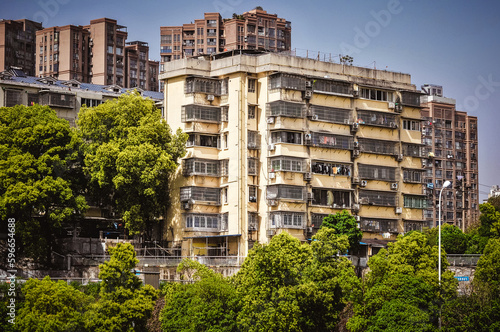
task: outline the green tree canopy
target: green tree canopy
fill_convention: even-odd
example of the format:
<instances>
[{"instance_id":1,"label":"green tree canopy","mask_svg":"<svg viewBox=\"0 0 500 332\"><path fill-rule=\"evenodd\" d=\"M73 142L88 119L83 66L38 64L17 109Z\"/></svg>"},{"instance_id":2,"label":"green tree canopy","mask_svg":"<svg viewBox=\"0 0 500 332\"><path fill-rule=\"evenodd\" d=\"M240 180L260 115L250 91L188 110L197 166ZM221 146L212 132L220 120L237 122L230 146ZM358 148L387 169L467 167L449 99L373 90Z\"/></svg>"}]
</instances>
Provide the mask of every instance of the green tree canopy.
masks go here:
<instances>
[{"instance_id":1,"label":"green tree canopy","mask_svg":"<svg viewBox=\"0 0 500 332\"><path fill-rule=\"evenodd\" d=\"M492 238L500 238L500 212L492 204L488 203L482 203L479 207L481 213L479 218L480 224L478 231L480 235L485 237Z\"/></svg>"},{"instance_id":2,"label":"green tree canopy","mask_svg":"<svg viewBox=\"0 0 500 332\"><path fill-rule=\"evenodd\" d=\"M80 173L79 142L70 127L68 121L58 118L55 112L46 106L35 105L28 107L19 105L13 107L0 109L0 219L14 218L16 222L16 232L20 237L25 246L25 252L38 260L46 263L50 263L50 254L55 245L55 234L60 230L63 223L75 220L87 207L85 199L81 194L82 177ZM1 224L6 228L6 223Z\"/></svg>"},{"instance_id":3,"label":"green tree canopy","mask_svg":"<svg viewBox=\"0 0 500 332\"><path fill-rule=\"evenodd\" d=\"M23 307L16 318L16 324L20 331L35 331L39 332L44 331L50 332L65 331L83 331L84 325L84 313L90 303L92 298L77 290L70 286L64 281L53 282L49 277L45 277L43 280L29 279L23 287L23 292L25 295L25 299Z\"/></svg>"},{"instance_id":4,"label":"green tree canopy","mask_svg":"<svg viewBox=\"0 0 500 332\"><path fill-rule=\"evenodd\" d=\"M123 244L119 243L116 247L110 249L111 259L100 266L99 278L102 279L100 290L100 297L98 301L90 305L88 310L85 315L85 327L90 331L102 332L141 331L146 331L146 323L153 310L158 293L154 288L149 285L143 286L138 277L133 274L132 270L138 262L135 252L132 245L127 243Z\"/></svg>"},{"instance_id":5,"label":"green tree canopy","mask_svg":"<svg viewBox=\"0 0 500 332\"><path fill-rule=\"evenodd\" d=\"M373 331L394 330L394 325L400 318L396 312L386 316L384 314L396 308L419 308L411 315L401 322L410 331L428 330L430 328L428 324L429 320L437 325L437 315L440 299L447 299L456 294L456 281L450 271L444 271L448 265L444 251L442 255L442 283L441 288L438 281L438 247L428 245L427 236L419 232L411 232L404 236L399 236L395 243L389 243L387 250L383 249L369 260L370 271L363 281L363 293L356 300L354 306L354 315L348 322L348 327L353 331Z\"/></svg>"},{"instance_id":6,"label":"green tree canopy","mask_svg":"<svg viewBox=\"0 0 500 332\"><path fill-rule=\"evenodd\" d=\"M111 206L123 219L126 227L132 234L144 231L146 223L154 221L161 215L165 215L168 204L169 176L176 170L179 158L185 154L185 144L188 136L179 129L174 136L169 126L162 118L152 99L144 99L137 93L130 93L92 108L83 107L80 112L78 122L79 134L85 143L85 170L90 179L90 185L96 201L105 206Z\"/></svg>"},{"instance_id":7,"label":"green tree canopy","mask_svg":"<svg viewBox=\"0 0 500 332\"><path fill-rule=\"evenodd\" d=\"M349 243L349 249L354 252L358 250L360 241L361 241L363 234L354 216L352 216L347 210L343 210L333 215L331 214L324 218L321 227L331 228L335 230L336 234L341 235L347 235Z\"/></svg>"}]
</instances>

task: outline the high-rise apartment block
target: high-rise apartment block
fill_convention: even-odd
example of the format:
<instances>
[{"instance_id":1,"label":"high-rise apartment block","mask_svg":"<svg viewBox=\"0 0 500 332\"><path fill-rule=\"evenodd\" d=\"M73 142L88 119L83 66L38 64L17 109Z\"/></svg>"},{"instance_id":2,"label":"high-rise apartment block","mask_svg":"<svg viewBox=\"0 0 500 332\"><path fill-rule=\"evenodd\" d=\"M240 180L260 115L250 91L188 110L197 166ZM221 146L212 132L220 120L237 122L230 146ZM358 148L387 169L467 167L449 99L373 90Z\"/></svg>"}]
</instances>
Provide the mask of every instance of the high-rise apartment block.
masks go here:
<instances>
[{"instance_id":1,"label":"high-rise apartment block","mask_svg":"<svg viewBox=\"0 0 500 332\"><path fill-rule=\"evenodd\" d=\"M442 201L442 222L453 224L464 230L478 219L479 214L478 163L478 144L477 117L468 115L464 112L456 110L456 104L454 99L443 97L443 87L436 85L425 85L421 88L429 94L422 97L422 116L424 121L422 128L422 139L427 151L427 158L424 159L426 191L431 203L424 212L430 227L438 226L439 204L439 193L445 181L452 181L452 186L443 190Z\"/></svg>"},{"instance_id":2,"label":"high-rise apartment block","mask_svg":"<svg viewBox=\"0 0 500 332\"><path fill-rule=\"evenodd\" d=\"M170 246L182 249L182 255L245 256L255 241L266 243L274 235L285 230L301 240L310 239L320 226L324 217L345 209L355 215L364 234L363 243L368 244L395 239L398 234L427 226L423 213L427 205L423 182L420 93L411 82L410 75L338 64L271 53L260 53L240 50L202 58L187 58L165 63L165 72L159 75L165 86L165 117L172 128L180 128L189 135L186 154L174 180L171 192L172 204L167 213L165 234ZM377 250L368 246L366 254L373 254Z\"/></svg>"},{"instance_id":3,"label":"high-rise apartment block","mask_svg":"<svg viewBox=\"0 0 500 332\"><path fill-rule=\"evenodd\" d=\"M19 20L0 20L0 72L7 70L11 67L16 67L21 69L27 74L32 76L35 75L35 53L36 51L35 36L36 31L42 29L42 24L25 19Z\"/></svg>"},{"instance_id":4,"label":"high-rise apartment block","mask_svg":"<svg viewBox=\"0 0 500 332\"><path fill-rule=\"evenodd\" d=\"M36 75L40 77L53 77L58 79L67 80L73 79L81 82L105 85L116 85L121 87L130 88L138 87L144 90L158 91L157 82L158 62L148 60L149 50L147 43L139 42L133 42L129 45L126 44L127 32L126 27L118 24L116 20L105 18L90 21L90 25L82 26L75 26L71 25L60 27L52 27L38 31L36 35L36 47L37 58ZM127 61L130 57L129 63L136 63L137 68L128 70ZM125 54L129 50L130 55Z\"/></svg>"},{"instance_id":5,"label":"high-rise apartment block","mask_svg":"<svg viewBox=\"0 0 500 332\"><path fill-rule=\"evenodd\" d=\"M160 28L161 40L160 50L161 56L160 71L163 71L163 65L170 61L195 55L219 53L226 50L243 49L255 49L276 52L291 50L291 23L275 14L270 14L258 7L241 15L235 15L230 19L223 19L219 13L205 13L203 19L198 19L191 23L180 26L165 26Z\"/></svg>"}]
</instances>

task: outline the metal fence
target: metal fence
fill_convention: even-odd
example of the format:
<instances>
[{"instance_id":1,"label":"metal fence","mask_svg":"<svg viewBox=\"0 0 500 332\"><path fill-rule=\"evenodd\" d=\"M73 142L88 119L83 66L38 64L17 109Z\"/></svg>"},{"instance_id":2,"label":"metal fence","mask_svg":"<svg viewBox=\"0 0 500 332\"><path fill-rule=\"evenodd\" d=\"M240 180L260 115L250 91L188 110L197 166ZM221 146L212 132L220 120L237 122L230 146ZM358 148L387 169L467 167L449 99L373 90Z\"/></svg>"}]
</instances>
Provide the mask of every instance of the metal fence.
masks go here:
<instances>
[{"instance_id":1,"label":"metal fence","mask_svg":"<svg viewBox=\"0 0 500 332\"><path fill-rule=\"evenodd\" d=\"M448 261L451 266L477 266L478 259L482 256L479 254L470 254L466 255L466 254L461 255L457 254L448 254L447 257Z\"/></svg>"}]
</instances>

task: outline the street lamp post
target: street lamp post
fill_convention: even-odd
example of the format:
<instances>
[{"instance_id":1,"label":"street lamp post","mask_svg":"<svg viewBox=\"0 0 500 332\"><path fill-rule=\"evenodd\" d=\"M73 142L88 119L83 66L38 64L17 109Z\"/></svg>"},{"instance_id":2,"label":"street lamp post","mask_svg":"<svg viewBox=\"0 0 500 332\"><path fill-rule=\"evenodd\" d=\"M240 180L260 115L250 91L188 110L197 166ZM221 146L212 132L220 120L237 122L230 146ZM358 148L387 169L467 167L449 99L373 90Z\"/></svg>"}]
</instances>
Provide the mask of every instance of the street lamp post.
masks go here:
<instances>
[{"instance_id":1,"label":"street lamp post","mask_svg":"<svg viewBox=\"0 0 500 332\"><path fill-rule=\"evenodd\" d=\"M445 181L439 195L439 217L438 215L439 231L438 229L439 237L438 243L439 251L438 270L439 285L441 285L441 219L442 201L441 203L442 194L443 190L451 185L451 181Z\"/></svg>"}]
</instances>

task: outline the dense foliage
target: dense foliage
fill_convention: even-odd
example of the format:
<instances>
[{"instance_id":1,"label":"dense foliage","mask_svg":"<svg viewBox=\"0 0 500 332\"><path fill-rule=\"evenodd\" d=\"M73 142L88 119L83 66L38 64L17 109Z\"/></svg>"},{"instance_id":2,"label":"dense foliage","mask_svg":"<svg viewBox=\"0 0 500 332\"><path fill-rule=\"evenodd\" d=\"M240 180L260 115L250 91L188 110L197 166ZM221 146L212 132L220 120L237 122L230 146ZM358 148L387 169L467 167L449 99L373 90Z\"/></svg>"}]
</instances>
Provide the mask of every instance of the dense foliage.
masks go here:
<instances>
[{"instance_id":1,"label":"dense foliage","mask_svg":"<svg viewBox=\"0 0 500 332\"><path fill-rule=\"evenodd\" d=\"M352 252L357 252L363 233L358 224L354 216L352 216L347 210L343 210L333 215L331 214L324 218L321 227L331 228L335 230L336 234L341 235L347 235L349 243L349 247L348 249Z\"/></svg>"}]
</instances>

